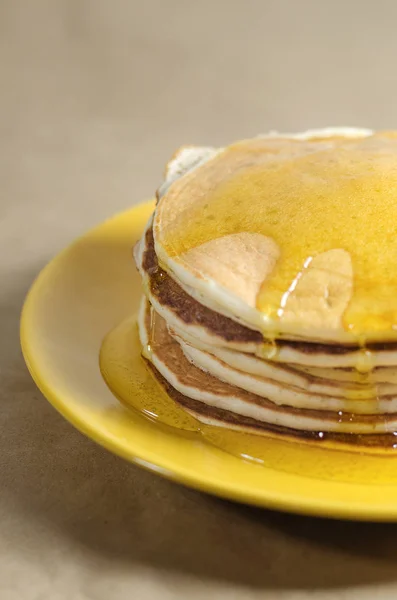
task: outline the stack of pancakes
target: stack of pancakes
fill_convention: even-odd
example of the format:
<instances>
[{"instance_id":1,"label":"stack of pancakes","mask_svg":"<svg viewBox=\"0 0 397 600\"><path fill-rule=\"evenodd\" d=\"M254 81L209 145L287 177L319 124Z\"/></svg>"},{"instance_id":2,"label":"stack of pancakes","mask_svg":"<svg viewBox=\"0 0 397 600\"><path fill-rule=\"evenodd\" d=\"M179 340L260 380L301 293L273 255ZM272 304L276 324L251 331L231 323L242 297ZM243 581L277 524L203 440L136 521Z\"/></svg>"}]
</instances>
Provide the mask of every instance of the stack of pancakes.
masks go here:
<instances>
[{"instance_id":1,"label":"stack of pancakes","mask_svg":"<svg viewBox=\"0 0 397 600\"><path fill-rule=\"evenodd\" d=\"M282 136L274 134L240 142L223 149L183 147L167 165L165 180L158 192L156 208L133 254L142 278L144 292L139 318L139 332L145 358L172 398L203 422L282 435L300 435L320 440L333 439L355 444L392 445L397 427L397 134L351 129L337 129Z\"/></svg>"}]
</instances>

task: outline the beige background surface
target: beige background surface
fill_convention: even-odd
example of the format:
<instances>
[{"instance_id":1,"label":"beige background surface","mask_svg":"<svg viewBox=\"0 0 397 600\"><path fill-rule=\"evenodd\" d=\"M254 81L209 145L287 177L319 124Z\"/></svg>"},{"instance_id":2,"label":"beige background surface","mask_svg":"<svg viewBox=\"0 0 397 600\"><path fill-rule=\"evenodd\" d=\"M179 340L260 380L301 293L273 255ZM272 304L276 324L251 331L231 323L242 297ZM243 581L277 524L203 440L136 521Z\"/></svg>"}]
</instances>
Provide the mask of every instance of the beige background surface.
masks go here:
<instances>
[{"instance_id":1,"label":"beige background surface","mask_svg":"<svg viewBox=\"0 0 397 600\"><path fill-rule=\"evenodd\" d=\"M397 128L397 5L394 1L246 0L156 0L0 0L0 404L0 599L5 600L72 600L243 599L271 598L293 600L306 598L378 600L397 598L397 529L395 525L345 524L284 515L237 506L179 487L142 471L105 452L70 427L44 400L26 373L18 344L18 320L23 297L39 269L60 249L88 227L152 194L160 178L163 162L182 143L221 143L269 129L292 130L335 124Z\"/></svg>"}]
</instances>

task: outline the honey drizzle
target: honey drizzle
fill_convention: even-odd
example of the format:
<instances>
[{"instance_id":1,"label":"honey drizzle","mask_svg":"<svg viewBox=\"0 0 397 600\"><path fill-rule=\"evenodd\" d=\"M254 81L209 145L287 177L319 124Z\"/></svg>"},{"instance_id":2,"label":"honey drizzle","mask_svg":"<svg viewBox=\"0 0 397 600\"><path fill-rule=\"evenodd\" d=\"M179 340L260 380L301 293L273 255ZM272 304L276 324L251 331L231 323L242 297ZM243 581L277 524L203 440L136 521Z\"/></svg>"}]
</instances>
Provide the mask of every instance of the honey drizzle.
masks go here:
<instances>
[{"instance_id":1,"label":"honey drizzle","mask_svg":"<svg viewBox=\"0 0 397 600\"><path fill-rule=\"evenodd\" d=\"M264 314L263 330L276 329L297 284L313 259L332 250L344 250L350 258L354 274L352 295L342 315L344 328L354 335L377 338L396 337L397 311L397 271L395 267L397 260L397 138L395 133L381 133L362 139L331 138L327 140L298 141L290 140L250 140L230 146L209 164L200 168L201 178L193 173L174 185L163 203L173 217L159 233L161 243L168 255L183 260L183 253L213 239L240 232L258 233L271 238L277 243L281 253L273 272L262 285L257 300L257 307ZM179 195L184 190L189 190L189 197L183 199L183 210L178 206ZM342 279L352 277L345 273L339 273ZM190 177L192 189L187 185Z\"/></svg>"},{"instance_id":2,"label":"honey drizzle","mask_svg":"<svg viewBox=\"0 0 397 600\"><path fill-rule=\"evenodd\" d=\"M250 140L232 145L213 162L212 183L198 189L197 200L183 210L165 231L162 242L170 256L178 257L188 250L217 237L245 231L259 233L274 238L281 250L281 255L271 276L262 284L257 300L257 306L263 314L264 344L259 354L263 359L272 360L277 356L277 323L282 320L289 301L316 256L331 250L339 248L348 252L353 264L353 293L341 317L344 328L355 336L359 350L356 368L356 382L371 393L372 412L379 413L377 384L372 379L373 355L366 347L366 337L394 335L397 321L397 271L395 267L397 260L397 138L396 132L384 132L362 139L332 138L299 142L291 140ZM354 415L340 414L340 422L353 421ZM359 395L353 390L348 398L356 399ZM211 170L207 178L211 183Z\"/></svg>"}]
</instances>

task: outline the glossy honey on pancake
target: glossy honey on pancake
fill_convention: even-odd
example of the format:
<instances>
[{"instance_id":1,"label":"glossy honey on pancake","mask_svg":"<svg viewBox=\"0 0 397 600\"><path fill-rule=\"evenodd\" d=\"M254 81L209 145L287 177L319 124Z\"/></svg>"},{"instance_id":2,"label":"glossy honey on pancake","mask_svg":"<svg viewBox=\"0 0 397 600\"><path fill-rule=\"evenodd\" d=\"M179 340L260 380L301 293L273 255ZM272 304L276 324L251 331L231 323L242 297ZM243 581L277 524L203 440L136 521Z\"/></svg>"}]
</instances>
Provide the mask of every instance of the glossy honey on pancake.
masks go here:
<instances>
[{"instance_id":1,"label":"glossy honey on pancake","mask_svg":"<svg viewBox=\"0 0 397 600\"><path fill-rule=\"evenodd\" d=\"M221 310L268 336L279 337L281 334L329 343L345 343L382 342L397 339L397 309L396 280L397 238L395 228L397 216L397 134L387 132L355 137L338 135L303 139L269 137L243 141L223 149L172 183L161 198L155 211L153 227L156 254L162 267L182 285L187 286L208 305Z\"/></svg>"},{"instance_id":2,"label":"glossy honey on pancake","mask_svg":"<svg viewBox=\"0 0 397 600\"><path fill-rule=\"evenodd\" d=\"M393 265L397 256L397 243L392 234L397 211L397 133L373 133L368 130L338 129L287 136L271 135L240 142L223 149L184 147L169 163L152 218L134 252L146 296L140 316L140 333L144 354L172 396L203 421L228 423L235 427L279 428L279 432L326 432L333 437L344 436L349 443L361 435L368 445L380 443L397 428L397 301Z\"/></svg>"}]
</instances>

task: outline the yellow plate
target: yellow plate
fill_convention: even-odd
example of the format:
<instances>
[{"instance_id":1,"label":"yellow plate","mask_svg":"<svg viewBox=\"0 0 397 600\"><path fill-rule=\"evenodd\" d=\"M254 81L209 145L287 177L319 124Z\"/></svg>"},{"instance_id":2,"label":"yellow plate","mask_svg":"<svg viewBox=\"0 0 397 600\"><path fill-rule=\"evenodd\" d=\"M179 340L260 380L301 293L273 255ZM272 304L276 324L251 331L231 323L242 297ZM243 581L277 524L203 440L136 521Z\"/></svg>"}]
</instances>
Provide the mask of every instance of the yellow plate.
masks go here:
<instances>
[{"instance_id":1,"label":"yellow plate","mask_svg":"<svg viewBox=\"0 0 397 600\"><path fill-rule=\"evenodd\" d=\"M169 478L204 491L235 500L278 509L316 515L368 520L397 520L397 456L370 456L306 446L299 443L264 441L269 447L262 466L245 461L215 447L197 434L189 436L176 429L159 425L123 407L105 385L99 369L99 350L104 336L137 309L141 292L140 282L131 257L131 248L140 235L153 206L152 201L119 215L90 232L64 251L47 266L36 280L26 300L21 323L21 340L26 363L39 388L59 412L84 433L110 450L129 460Z\"/></svg>"}]
</instances>

